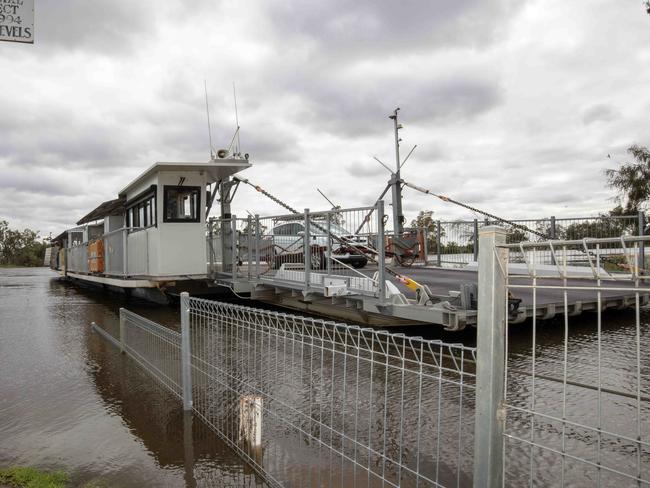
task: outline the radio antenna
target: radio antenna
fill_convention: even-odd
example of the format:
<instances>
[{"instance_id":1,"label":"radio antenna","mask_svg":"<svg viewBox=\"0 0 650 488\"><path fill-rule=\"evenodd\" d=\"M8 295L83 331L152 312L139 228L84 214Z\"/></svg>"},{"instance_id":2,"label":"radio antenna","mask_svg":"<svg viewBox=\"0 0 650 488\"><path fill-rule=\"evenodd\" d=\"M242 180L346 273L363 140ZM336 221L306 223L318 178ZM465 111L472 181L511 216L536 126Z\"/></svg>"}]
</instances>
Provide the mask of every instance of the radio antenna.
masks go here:
<instances>
[{"instance_id":1,"label":"radio antenna","mask_svg":"<svg viewBox=\"0 0 650 488\"><path fill-rule=\"evenodd\" d=\"M209 140L210 150L210 156L211 160L216 158L215 157L213 149L211 133L211 127L209 111L208 97L207 88L207 82L204 78L205 99L206 107L207 120Z\"/></svg>"},{"instance_id":2,"label":"radio antenna","mask_svg":"<svg viewBox=\"0 0 650 488\"><path fill-rule=\"evenodd\" d=\"M236 123L237 145L237 153L241 152L240 138L239 133L240 133L239 129L240 129L238 118L237 98L236 93L236 88L234 80L233 82L233 91L234 103L235 113Z\"/></svg>"}]
</instances>

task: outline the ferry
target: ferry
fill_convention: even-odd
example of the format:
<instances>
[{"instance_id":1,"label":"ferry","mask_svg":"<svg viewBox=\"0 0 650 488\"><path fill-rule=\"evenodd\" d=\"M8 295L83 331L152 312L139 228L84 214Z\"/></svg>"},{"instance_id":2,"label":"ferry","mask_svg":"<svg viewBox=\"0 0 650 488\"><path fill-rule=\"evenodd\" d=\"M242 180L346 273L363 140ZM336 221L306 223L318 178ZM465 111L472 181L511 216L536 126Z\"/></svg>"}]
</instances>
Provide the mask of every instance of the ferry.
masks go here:
<instances>
[{"instance_id":1,"label":"ferry","mask_svg":"<svg viewBox=\"0 0 650 488\"><path fill-rule=\"evenodd\" d=\"M234 175L250 167L248 155L231 154L226 150L221 150L207 162L156 162L118 192L117 198L102 203L77 221L76 226L65 230L52 240L52 248L49 253L50 267L67 279L124 293L160 303L168 303L185 290L195 294L209 292L215 285L208 280L206 241L206 221L213 204L218 196L221 203L222 218L229 218L229 192Z\"/></svg>"}]
</instances>

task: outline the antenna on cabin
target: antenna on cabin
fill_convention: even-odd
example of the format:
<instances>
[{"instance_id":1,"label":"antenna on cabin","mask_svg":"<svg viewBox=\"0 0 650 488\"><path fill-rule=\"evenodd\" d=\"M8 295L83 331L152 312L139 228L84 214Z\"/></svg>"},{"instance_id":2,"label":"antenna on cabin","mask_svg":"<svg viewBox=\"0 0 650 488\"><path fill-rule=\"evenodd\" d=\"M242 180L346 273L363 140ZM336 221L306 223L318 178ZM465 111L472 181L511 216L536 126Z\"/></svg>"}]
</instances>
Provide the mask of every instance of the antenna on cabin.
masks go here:
<instances>
[{"instance_id":1,"label":"antenna on cabin","mask_svg":"<svg viewBox=\"0 0 650 488\"><path fill-rule=\"evenodd\" d=\"M212 143L211 128L208 99L207 86L207 81L204 79L205 98L208 129L209 138L210 152L210 156L211 160L215 159L214 151Z\"/></svg>"},{"instance_id":2,"label":"antenna on cabin","mask_svg":"<svg viewBox=\"0 0 650 488\"><path fill-rule=\"evenodd\" d=\"M234 80L233 83L233 88L234 106L235 110L236 128L237 144L236 151L234 152L240 153L241 149L240 138L239 134L240 132L240 128L238 118L238 110L237 103L236 88Z\"/></svg>"}]
</instances>

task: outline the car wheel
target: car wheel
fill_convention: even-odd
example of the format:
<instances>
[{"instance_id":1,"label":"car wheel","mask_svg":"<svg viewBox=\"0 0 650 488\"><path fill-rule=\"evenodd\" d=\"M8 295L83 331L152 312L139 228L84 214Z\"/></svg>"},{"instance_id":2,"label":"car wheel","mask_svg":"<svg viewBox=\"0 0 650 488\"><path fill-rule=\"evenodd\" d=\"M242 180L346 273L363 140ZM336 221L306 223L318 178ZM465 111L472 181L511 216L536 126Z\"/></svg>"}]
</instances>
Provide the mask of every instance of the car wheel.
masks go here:
<instances>
[{"instance_id":1,"label":"car wheel","mask_svg":"<svg viewBox=\"0 0 650 488\"><path fill-rule=\"evenodd\" d=\"M352 265L355 269L359 269L364 268L367 264L367 259L362 259L364 260L357 260L353 261Z\"/></svg>"}]
</instances>

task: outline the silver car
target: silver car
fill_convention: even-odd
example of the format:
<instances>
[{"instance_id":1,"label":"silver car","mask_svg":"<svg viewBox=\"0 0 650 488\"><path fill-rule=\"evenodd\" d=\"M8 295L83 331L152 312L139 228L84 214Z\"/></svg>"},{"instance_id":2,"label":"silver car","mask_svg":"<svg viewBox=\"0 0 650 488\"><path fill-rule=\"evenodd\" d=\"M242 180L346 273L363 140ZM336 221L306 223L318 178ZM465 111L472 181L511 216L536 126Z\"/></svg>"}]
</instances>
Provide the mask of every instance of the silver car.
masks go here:
<instances>
[{"instance_id":1,"label":"silver car","mask_svg":"<svg viewBox=\"0 0 650 488\"><path fill-rule=\"evenodd\" d=\"M284 262L302 262L300 258L304 252L304 242L305 228L303 222L280 223L271 229L267 236L273 240L274 255L273 260L277 264ZM340 239L331 239L331 254L332 258L355 268L363 268L369 260L361 251L367 244L367 238L353 235L350 231L334 223L330 223L330 233ZM327 246L326 223L312 222L310 226L310 242L312 258L312 268L325 268L328 256ZM350 246L346 246L346 242L350 242Z\"/></svg>"}]
</instances>

